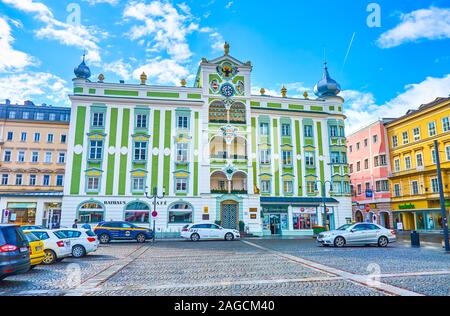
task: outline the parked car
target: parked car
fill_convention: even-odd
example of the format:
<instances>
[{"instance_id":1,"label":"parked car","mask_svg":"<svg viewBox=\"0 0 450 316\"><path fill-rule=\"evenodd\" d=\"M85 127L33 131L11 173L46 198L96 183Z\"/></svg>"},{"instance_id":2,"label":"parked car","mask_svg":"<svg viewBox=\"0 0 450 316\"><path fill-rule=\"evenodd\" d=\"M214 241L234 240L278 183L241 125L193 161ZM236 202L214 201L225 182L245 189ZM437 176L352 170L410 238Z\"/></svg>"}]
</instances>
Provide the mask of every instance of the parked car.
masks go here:
<instances>
[{"instance_id":1,"label":"parked car","mask_svg":"<svg viewBox=\"0 0 450 316\"><path fill-rule=\"evenodd\" d=\"M94 233L98 236L101 244L106 244L113 240L135 240L139 243L144 243L148 239L153 239L153 232L151 229L143 228L137 226L133 224L128 222L116 221L111 221L109 222L102 222L97 225L94 229Z\"/></svg>"},{"instance_id":2,"label":"parked car","mask_svg":"<svg viewBox=\"0 0 450 316\"><path fill-rule=\"evenodd\" d=\"M26 237L21 230L19 226L15 225L6 225L0 224L0 280L1 280L9 276L28 272L30 268L30 258L29 243Z\"/></svg>"},{"instance_id":3,"label":"parked car","mask_svg":"<svg viewBox=\"0 0 450 316\"><path fill-rule=\"evenodd\" d=\"M23 231L27 231L39 229L46 229L46 228L40 225L22 225L21 228Z\"/></svg>"},{"instance_id":4,"label":"parked car","mask_svg":"<svg viewBox=\"0 0 450 316\"><path fill-rule=\"evenodd\" d=\"M85 256L90 253L95 252L98 248L99 242L96 234L90 230L80 229L59 229L54 231L62 234L66 237L63 239L69 239L71 243L71 252L72 256L76 258L80 258Z\"/></svg>"},{"instance_id":5,"label":"parked car","mask_svg":"<svg viewBox=\"0 0 450 316\"><path fill-rule=\"evenodd\" d=\"M30 231L25 231L33 234L39 239L44 242L44 247L45 257L42 263L47 265L52 264L57 261L60 261L67 257L71 256L71 243L69 239L65 239L65 235L59 232L50 230L32 230Z\"/></svg>"},{"instance_id":6,"label":"parked car","mask_svg":"<svg viewBox=\"0 0 450 316\"><path fill-rule=\"evenodd\" d=\"M43 261L45 257L44 246L44 242L38 239L35 235L30 232L25 232L24 234L26 237L29 243L30 255L30 262L31 266L30 268L32 269L38 265L42 264Z\"/></svg>"},{"instance_id":7,"label":"parked car","mask_svg":"<svg viewBox=\"0 0 450 316\"><path fill-rule=\"evenodd\" d=\"M370 223L358 223L356 224L347 224L335 230L320 233L317 238L318 242L325 246L343 247L347 245L377 245L380 247L387 247L389 243L396 242L396 234L394 230L387 229L379 225Z\"/></svg>"},{"instance_id":8,"label":"parked car","mask_svg":"<svg viewBox=\"0 0 450 316\"><path fill-rule=\"evenodd\" d=\"M183 228L181 233L181 237L193 241L199 241L203 239L208 240L221 240L232 241L240 238L240 233L238 230L230 229L226 229L220 226L215 224L204 223L202 224L197 224L187 225Z\"/></svg>"}]
</instances>

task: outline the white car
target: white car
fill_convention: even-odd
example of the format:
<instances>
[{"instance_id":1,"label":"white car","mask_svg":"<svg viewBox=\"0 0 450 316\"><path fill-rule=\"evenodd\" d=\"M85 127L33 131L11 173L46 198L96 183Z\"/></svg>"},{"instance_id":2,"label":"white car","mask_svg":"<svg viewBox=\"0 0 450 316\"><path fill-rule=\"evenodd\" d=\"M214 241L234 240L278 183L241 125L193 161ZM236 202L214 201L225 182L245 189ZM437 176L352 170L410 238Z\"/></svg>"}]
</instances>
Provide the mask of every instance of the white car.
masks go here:
<instances>
[{"instance_id":1,"label":"white car","mask_svg":"<svg viewBox=\"0 0 450 316\"><path fill-rule=\"evenodd\" d=\"M90 230L82 229L72 229L66 228L68 229L58 229L54 230L54 232L63 234L65 236L64 240L70 240L71 246L71 253L74 258L80 258L85 256L90 253L94 252L98 249L99 243L98 238L95 233Z\"/></svg>"},{"instance_id":2,"label":"white car","mask_svg":"<svg viewBox=\"0 0 450 316\"><path fill-rule=\"evenodd\" d=\"M35 229L37 230L28 231L35 235L39 239L44 242L44 247L45 257L43 263L47 265L52 264L56 261L60 261L65 258L71 256L71 244L70 240L66 239L64 235L56 231L51 230Z\"/></svg>"},{"instance_id":3,"label":"white car","mask_svg":"<svg viewBox=\"0 0 450 316\"><path fill-rule=\"evenodd\" d=\"M192 241L209 240L221 240L232 241L240 238L240 234L238 230L230 229L226 229L220 226L215 224L204 223L202 224L196 224L188 225L183 228L181 233L181 237Z\"/></svg>"}]
</instances>

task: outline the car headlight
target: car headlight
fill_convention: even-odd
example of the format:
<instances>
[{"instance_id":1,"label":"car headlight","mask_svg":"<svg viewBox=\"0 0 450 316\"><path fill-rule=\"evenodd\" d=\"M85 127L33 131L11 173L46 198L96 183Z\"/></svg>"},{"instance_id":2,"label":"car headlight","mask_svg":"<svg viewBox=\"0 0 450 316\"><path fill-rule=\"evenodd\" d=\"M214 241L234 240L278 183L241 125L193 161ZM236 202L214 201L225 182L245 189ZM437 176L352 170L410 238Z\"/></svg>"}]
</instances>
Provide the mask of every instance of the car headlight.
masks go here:
<instances>
[{"instance_id":1,"label":"car headlight","mask_svg":"<svg viewBox=\"0 0 450 316\"><path fill-rule=\"evenodd\" d=\"M236 230L232 231L236 234L239 234L239 231Z\"/></svg>"}]
</instances>

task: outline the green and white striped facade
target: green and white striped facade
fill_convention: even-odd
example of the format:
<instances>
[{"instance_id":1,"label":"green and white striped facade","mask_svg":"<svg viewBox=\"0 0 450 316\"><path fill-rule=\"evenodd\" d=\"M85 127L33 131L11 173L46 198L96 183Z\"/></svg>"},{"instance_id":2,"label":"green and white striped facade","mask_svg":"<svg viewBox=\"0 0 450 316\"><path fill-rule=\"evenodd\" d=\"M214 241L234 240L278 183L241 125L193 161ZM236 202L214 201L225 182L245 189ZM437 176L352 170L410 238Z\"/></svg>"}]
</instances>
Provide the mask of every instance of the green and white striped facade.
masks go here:
<instances>
[{"instance_id":1,"label":"green and white striped facade","mask_svg":"<svg viewBox=\"0 0 450 316\"><path fill-rule=\"evenodd\" d=\"M146 198L145 191L152 193L152 188L157 188L159 196L166 194L157 204L156 230L159 235L175 236L186 223L218 222L227 227L240 227L256 235L312 235L312 225L322 223L322 198L321 185L314 186L317 180L334 182L333 192L326 188L330 227L338 227L352 218L351 201L344 131L343 99L335 96L315 100L261 95L251 95L251 66L226 54L214 60L202 59L194 87L171 87L134 84L95 82L80 78L74 79L74 91L70 97L72 106L66 178L61 225L70 225L75 218L94 224L100 220L133 220L139 225L148 227L152 222L153 201Z\"/></svg>"}]
</instances>

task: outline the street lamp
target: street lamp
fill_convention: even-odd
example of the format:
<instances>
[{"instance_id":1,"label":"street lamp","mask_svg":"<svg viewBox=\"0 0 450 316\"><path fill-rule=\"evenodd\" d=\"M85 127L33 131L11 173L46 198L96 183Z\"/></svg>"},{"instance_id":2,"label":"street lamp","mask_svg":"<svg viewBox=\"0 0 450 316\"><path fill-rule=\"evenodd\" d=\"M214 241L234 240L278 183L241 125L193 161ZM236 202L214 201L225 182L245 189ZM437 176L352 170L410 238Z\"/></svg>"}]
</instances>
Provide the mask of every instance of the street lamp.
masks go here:
<instances>
[{"instance_id":1,"label":"street lamp","mask_svg":"<svg viewBox=\"0 0 450 316\"><path fill-rule=\"evenodd\" d=\"M153 243L155 243L156 229L155 230L156 224L156 218L158 215L157 211L156 210L157 203L157 199L163 199L165 195L165 193L164 191L162 196L158 196L157 188L155 186L153 189L153 194L151 197L148 192L148 187L146 187L147 191L146 189L145 195L147 199L152 200L153 200L153 213L151 214L153 219ZM149 223L150 225L152 224L150 223Z\"/></svg>"},{"instance_id":2,"label":"street lamp","mask_svg":"<svg viewBox=\"0 0 450 316\"><path fill-rule=\"evenodd\" d=\"M435 151L435 155L437 170L437 175L439 187L440 204L442 217L442 222L444 237L444 243L445 251L450 253L450 245L449 236L448 221L446 209L445 204L445 200L443 184L441 166L440 162L439 145L438 140L435 140L434 145Z\"/></svg>"},{"instance_id":3,"label":"street lamp","mask_svg":"<svg viewBox=\"0 0 450 316\"><path fill-rule=\"evenodd\" d=\"M326 229L327 225L327 217L326 198L326 185L327 183L330 184L330 192L332 192L332 187L333 183L331 181L327 180L324 181L318 180L314 182L317 186L318 183L320 183L322 192L322 198L324 210L323 217L323 225Z\"/></svg>"}]
</instances>

